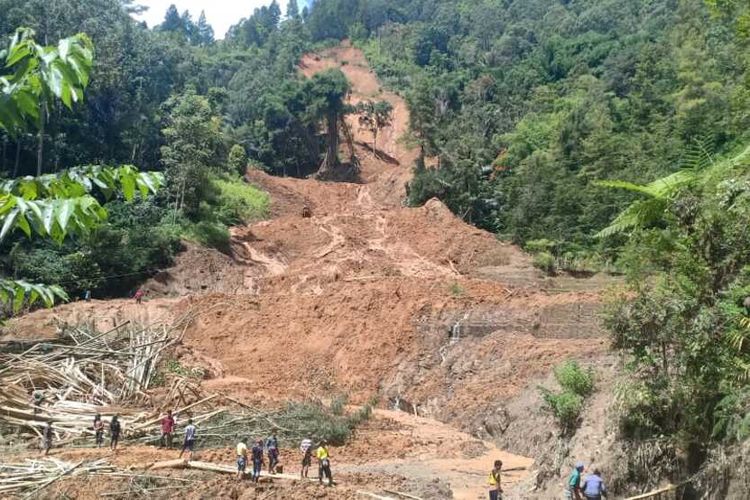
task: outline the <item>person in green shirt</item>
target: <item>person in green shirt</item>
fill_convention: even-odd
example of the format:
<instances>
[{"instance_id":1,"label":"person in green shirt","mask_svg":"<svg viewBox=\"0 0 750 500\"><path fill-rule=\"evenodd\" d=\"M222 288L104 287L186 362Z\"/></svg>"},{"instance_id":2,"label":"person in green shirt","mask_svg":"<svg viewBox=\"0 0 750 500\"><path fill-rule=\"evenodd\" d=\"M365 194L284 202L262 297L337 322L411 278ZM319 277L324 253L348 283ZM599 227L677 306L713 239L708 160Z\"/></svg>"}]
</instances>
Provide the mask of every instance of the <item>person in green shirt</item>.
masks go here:
<instances>
[{"instance_id":1,"label":"person in green shirt","mask_svg":"<svg viewBox=\"0 0 750 500\"><path fill-rule=\"evenodd\" d=\"M578 500L582 500L582 492L580 487L581 479L581 475L584 470L584 464L581 462L577 462L566 483L564 493L564 499L569 500L573 499Z\"/></svg>"}]
</instances>

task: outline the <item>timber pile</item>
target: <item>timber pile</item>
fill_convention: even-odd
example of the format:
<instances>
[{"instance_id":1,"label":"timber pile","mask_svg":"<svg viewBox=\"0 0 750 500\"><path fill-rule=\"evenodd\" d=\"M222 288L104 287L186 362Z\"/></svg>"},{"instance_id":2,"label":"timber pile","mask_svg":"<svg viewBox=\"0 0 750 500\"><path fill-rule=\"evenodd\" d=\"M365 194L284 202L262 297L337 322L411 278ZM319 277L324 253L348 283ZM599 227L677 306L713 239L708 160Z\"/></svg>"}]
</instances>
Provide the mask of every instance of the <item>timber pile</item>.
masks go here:
<instances>
[{"instance_id":1,"label":"timber pile","mask_svg":"<svg viewBox=\"0 0 750 500\"><path fill-rule=\"evenodd\" d=\"M79 462L75 464L51 458L40 460L27 460L22 463L0 463L0 495L5 496L25 493L30 496L49 486L57 480L69 475L96 474L114 472L115 468L102 459L89 462Z\"/></svg>"},{"instance_id":2,"label":"timber pile","mask_svg":"<svg viewBox=\"0 0 750 500\"><path fill-rule=\"evenodd\" d=\"M105 493L101 496L124 496L129 498L138 495L146 495L154 491L180 489L196 481L181 478L146 474L118 469L103 459L73 463L49 457L42 459L28 459L20 463L0 463L0 497L5 498L11 496L16 497L24 494L25 498L32 497L58 480L71 476L92 475L106 475L109 479L127 479L127 489Z\"/></svg>"},{"instance_id":3,"label":"timber pile","mask_svg":"<svg viewBox=\"0 0 750 500\"><path fill-rule=\"evenodd\" d=\"M162 353L174 343L175 339L170 337L170 330L164 326L152 327L136 327L125 323L109 331L95 334L80 328L65 328L57 342L39 342L20 354L0 353L0 423L16 428L21 427L39 434L48 421L52 421L58 439L93 433L90 427L93 415L100 413L103 417L119 414L125 431L151 415L130 408L144 405L149 399L147 392L153 380ZM34 392L43 394L41 401L33 399Z\"/></svg>"}]
</instances>

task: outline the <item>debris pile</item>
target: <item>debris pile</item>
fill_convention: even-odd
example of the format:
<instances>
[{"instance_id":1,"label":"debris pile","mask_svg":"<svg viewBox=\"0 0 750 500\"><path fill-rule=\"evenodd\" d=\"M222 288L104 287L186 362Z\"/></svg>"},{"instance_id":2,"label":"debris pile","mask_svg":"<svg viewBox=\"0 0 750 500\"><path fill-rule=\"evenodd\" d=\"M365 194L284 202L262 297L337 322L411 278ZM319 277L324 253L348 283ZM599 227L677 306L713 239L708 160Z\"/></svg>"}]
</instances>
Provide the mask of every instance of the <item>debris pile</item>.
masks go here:
<instances>
[{"instance_id":1,"label":"debris pile","mask_svg":"<svg viewBox=\"0 0 750 500\"><path fill-rule=\"evenodd\" d=\"M90 426L93 415L120 415L124 428L128 430L152 415L133 408L142 407L151 399L147 392L154 378L162 353L177 340L170 335L170 329L164 326L138 326L124 323L111 330L101 333L93 333L83 328L65 328L56 342L38 342L20 354L0 353L0 425L30 430L40 436L40 430L50 421L58 439L94 433Z\"/></svg>"},{"instance_id":2,"label":"debris pile","mask_svg":"<svg viewBox=\"0 0 750 500\"><path fill-rule=\"evenodd\" d=\"M58 480L68 475L95 474L114 472L115 468L104 460L99 460L88 462L71 463L51 458L40 460L27 460L22 463L6 463L0 464L0 496L15 495L26 492L28 497L40 491Z\"/></svg>"}]
</instances>

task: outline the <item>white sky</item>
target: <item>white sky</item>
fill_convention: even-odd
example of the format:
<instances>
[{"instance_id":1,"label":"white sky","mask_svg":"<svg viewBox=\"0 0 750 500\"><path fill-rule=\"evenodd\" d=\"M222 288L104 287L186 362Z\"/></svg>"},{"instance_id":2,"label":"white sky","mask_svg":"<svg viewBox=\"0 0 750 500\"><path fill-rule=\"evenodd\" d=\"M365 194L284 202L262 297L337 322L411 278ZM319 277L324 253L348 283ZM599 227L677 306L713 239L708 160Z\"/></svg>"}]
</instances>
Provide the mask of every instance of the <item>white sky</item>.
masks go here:
<instances>
[{"instance_id":1,"label":"white sky","mask_svg":"<svg viewBox=\"0 0 750 500\"><path fill-rule=\"evenodd\" d=\"M186 9L191 13L193 20L197 22L201 9L205 11L207 20L214 30L216 38L223 38L230 26L237 23L241 18L251 16L255 8L270 4L272 0L139 0L134 3L150 7L147 11L136 18L146 21L150 28L162 22L166 11L170 4L175 4L181 15ZM282 16L287 2L277 0L282 10ZM304 5L304 1L297 0L300 7Z\"/></svg>"}]
</instances>

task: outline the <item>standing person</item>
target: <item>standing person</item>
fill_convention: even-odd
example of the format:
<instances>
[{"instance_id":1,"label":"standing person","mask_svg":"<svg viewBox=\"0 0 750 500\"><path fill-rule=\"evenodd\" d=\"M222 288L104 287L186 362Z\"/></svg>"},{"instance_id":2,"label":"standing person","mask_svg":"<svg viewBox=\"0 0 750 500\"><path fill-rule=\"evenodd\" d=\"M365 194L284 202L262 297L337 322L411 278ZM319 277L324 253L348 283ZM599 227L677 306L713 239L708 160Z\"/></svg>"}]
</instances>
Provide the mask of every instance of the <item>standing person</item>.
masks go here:
<instances>
[{"instance_id":1,"label":"standing person","mask_svg":"<svg viewBox=\"0 0 750 500\"><path fill-rule=\"evenodd\" d=\"M276 470L276 466L278 463L278 440L274 431L271 437L267 438L266 443L266 447L269 459L269 474L275 474Z\"/></svg>"},{"instance_id":2,"label":"standing person","mask_svg":"<svg viewBox=\"0 0 750 500\"><path fill-rule=\"evenodd\" d=\"M501 500L502 498L501 478L502 460L495 460L493 469L490 472L488 479L488 482L490 487L489 492L489 496L490 500Z\"/></svg>"},{"instance_id":3,"label":"standing person","mask_svg":"<svg viewBox=\"0 0 750 500\"><path fill-rule=\"evenodd\" d=\"M43 430L43 446L44 456L47 456L52 446L53 435L52 422L47 420L47 424Z\"/></svg>"},{"instance_id":4,"label":"standing person","mask_svg":"<svg viewBox=\"0 0 750 500\"><path fill-rule=\"evenodd\" d=\"M584 470L584 464L581 462L577 462L566 483L564 493L564 498L567 500L573 499L578 500L582 500L582 491L580 487L581 475Z\"/></svg>"},{"instance_id":5,"label":"standing person","mask_svg":"<svg viewBox=\"0 0 750 500\"><path fill-rule=\"evenodd\" d=\"M121 425L119 421L118 415L113 416L109 426L111 442L110 446L112 451L115 452L117 451L117 447L121 431Z\"/></svg>"},{"instance_id":6,"label":"standing person","mask_svg":"<svg viewBox=\"0 0 750 500\"><path fill-rule=\"evenodd\" d=\"M237 469L238 467L237 478L238 480L242 480L244 474L246 469L248 452L248 448L245 442L241 440L236 447L237 459Z\"/></svg>"},{"instance_id":7,"label":"standing person","mask_svg":"<svg viewBox=\"0 0 750 500\"><path fill-rule=\"evenodd\" d=\"M95 434L95 441L97 448L100 448L103 442L104 425L100 414L96 414L94 418L93 427Z\"/></svg>"},{"instance_id":8,"label":"standing person","mask_svg":"<svg viewBox=\"0 0 750 500\"><path fill-rule=\"evenodd\" d=\"M311 466L312 448L313 443L310 437L303 439L300 445L300 450L303 455L302 461L301 478L308 478L309 467Z\"/></svg>"},{"instance_id":9,"label":"standing person","mask_svg":"<svg viewBox=\"0 0 750 500\"><path fill-rule=\"evenodd\" d=\"M145 294L144 290L142 288L138 288L133 296L137 304L141 304L142 302L143 297Z\"/></svg>"},{"instance_id":10,"label":"standing person","mask_svg":"<svg viewBox=\"0 0 750 500\"><path fill-rule=\"evenodd\" d=\"M253 465L253 473L252 478L253 482L258 483L261 471L263 464L263 442L259 439L253 447L251 451L252 455Z\"/></svg>"},{"instance_id":11,"label":"standing person","mask_svg":"<svg viewBox=\"0 0 750 500\"><path fill-rule=\"evenodd\" d=\"M90 302L91 298L91 292L88 288L84 293L84 299L86 302Z\"/></svg>"},{"instance_id":12,"label":"standing person","mask_svg":"<svg viewBox=\"0 0 750 500\"><path fill-rule=\"evenodd\" d=\"M589 475L585 480L582 487L584 497L588 500L601 500L603 496L607 497L607 490L604 484L599 470L594 468L593 474Z\"/></svg>"},{"instance_id":13,"label":"standing person","mask_svg":"<svg viewBox=\"0 0 750 500\"><path fill-rule=\"evenodd\" d=\"M330 455L328 449L326 440L322 440L319 446L316 451L316 456L318 460L319 466L319 483L322 484L323 476L327 477L328 481L328 487L333 485L332 475L330 465Z\"/></svg>"},{"instance_id":14,"label":"standing person","mask_svg":"<svg viewBox=\"0 0 750 500\"><path fill-rule=\"evenodd\" d=\"M182 449L178 458L182 458L184 452L187 451L189 452L189 460L192 460L195 443L197 429L193 423L192 419L188 419L188 424L185 428L185 434Z\"/></svg>"},{"instance_id":15,"label":"standing person","mask_svg":"<svg viewBox=\"0 0 750 500\"><path fill-rule=\"evenodd\" d=\"M172 437L175 425L175 420L172 414L172 410L168 410L166 416L162 418L161 423L161 432L160 447L165 447L171 450L173 443Z\"/></svg>"}]
</instances>

